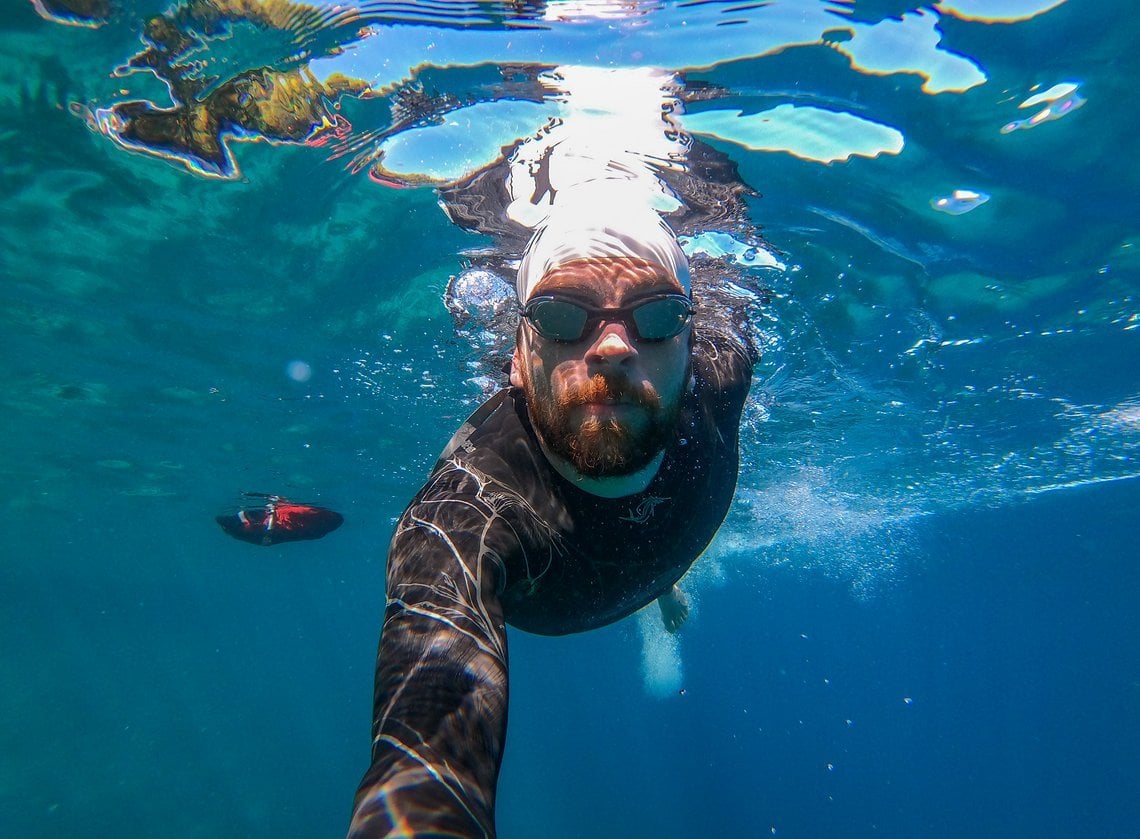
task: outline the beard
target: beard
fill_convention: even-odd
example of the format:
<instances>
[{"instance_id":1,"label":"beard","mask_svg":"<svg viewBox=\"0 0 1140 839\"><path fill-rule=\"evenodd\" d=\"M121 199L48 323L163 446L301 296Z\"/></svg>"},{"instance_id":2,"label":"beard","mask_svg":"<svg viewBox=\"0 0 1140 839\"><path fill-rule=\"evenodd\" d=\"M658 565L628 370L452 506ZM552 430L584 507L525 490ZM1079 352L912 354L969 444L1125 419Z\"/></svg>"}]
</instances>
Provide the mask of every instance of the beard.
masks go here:
<instances>
[{"instance_id":1,"label":"beard","mask_svg":"<svg viewBox=\"0 0 1140 839\"><path fill-rule=\"evenodd\" d=\"M547 387L540 394L529 375L524 382L531 420L540 438L546 446L584 476L595 478L629 475L648 465L671 439L679 417L681 400L679 396L666 403L650 384L635 384L623 375L606 376L598 372L590 379L569 387L556 399ZM628 421L612 417L601 418L588 414L577 424L570 417L576 407L607 402L637 406L642 409L639 415Z\"/></svg>"}]
</instances>

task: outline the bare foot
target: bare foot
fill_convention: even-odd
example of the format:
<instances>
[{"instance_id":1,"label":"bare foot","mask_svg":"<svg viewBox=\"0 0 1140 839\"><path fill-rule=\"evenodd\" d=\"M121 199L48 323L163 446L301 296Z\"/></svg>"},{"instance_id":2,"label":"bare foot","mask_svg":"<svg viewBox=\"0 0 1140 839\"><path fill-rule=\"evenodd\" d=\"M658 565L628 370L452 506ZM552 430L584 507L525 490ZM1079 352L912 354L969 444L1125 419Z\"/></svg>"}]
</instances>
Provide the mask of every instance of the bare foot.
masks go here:
<instances>
[{"instance_id":1,"label":"bare foot","mask_svg":"<svg viewBox=\"0 0 1140 839\"><path fill-rule=\"evenodd\" d=\"M689 612L687 598L678 586L674 585L670 592L659 597L657 601L661 611L662 619L665 628L669 633L674 633L680 628L687 618Z\"/></svg>"}]
</instances>

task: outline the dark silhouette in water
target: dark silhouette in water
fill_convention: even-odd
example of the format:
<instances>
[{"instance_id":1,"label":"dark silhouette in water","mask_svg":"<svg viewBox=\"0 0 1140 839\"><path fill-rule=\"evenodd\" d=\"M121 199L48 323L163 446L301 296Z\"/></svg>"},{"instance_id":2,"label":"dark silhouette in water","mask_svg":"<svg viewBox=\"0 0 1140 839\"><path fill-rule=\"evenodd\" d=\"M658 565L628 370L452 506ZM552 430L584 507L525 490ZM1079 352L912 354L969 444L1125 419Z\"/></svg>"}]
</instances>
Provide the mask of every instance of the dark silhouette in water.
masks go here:
<instances>
[{"instance_id":1,"label":"dark silhouette in water","mask_svg":"<svg viewBox=\"0 0 1140 839\"><path fill-rule=\"evenodd\" d=\"M234 512L216 516L216 521L226 533L237 539L255 544L266 546L287 542L319 539L340 527L343 522L343 516L335 511L309 504L294 502L280 496L257 493L243 493L244 497L263 499L262 503L241 507Z\"/></svg>"}]
</instances>

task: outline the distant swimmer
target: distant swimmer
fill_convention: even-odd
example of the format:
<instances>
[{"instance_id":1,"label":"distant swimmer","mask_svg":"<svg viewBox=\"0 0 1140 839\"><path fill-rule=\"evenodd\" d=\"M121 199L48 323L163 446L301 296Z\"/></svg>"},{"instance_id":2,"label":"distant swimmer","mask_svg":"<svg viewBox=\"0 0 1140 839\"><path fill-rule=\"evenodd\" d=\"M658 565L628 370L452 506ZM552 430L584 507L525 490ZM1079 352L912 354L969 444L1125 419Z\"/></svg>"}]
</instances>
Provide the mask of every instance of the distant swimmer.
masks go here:
<instances>
[{"instance_id":1,"label":"distant swimmer","mask_svg":"<svg viewBox=\"0 0 1140 839\"><path fill-rule=\"evenodd\" d=\"M309 504L293 502L281 496L246 492L243 497L249 499L260 499L260 503L241 507L234 512L217 516L216 521L226 533L237 539L265 546L286 542L318 539L339 528L343 522L343 516L332 510Z\"/></svg>"}]
</instances>

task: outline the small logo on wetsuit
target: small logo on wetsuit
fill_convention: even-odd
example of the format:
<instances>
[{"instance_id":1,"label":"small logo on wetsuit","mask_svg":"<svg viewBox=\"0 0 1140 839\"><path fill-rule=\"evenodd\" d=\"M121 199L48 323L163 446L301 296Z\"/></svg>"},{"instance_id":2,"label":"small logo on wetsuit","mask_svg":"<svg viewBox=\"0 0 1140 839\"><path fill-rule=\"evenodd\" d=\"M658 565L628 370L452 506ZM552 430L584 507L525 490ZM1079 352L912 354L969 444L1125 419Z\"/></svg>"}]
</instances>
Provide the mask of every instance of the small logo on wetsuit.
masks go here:
<instances>
[{"instance_id":1,"label":"small logo on wetsuit","mask_svg":"<svg viewBox=\"0 0 1140 839\"><path fill-rule=\"evenodd\" d=\"M620 517L623 520L630 521L639 524L644 524L653 514L657 506L670 499L663 497L653 496L649 496L632 509L629 515Z\"/></svg>"}]
</instances>

